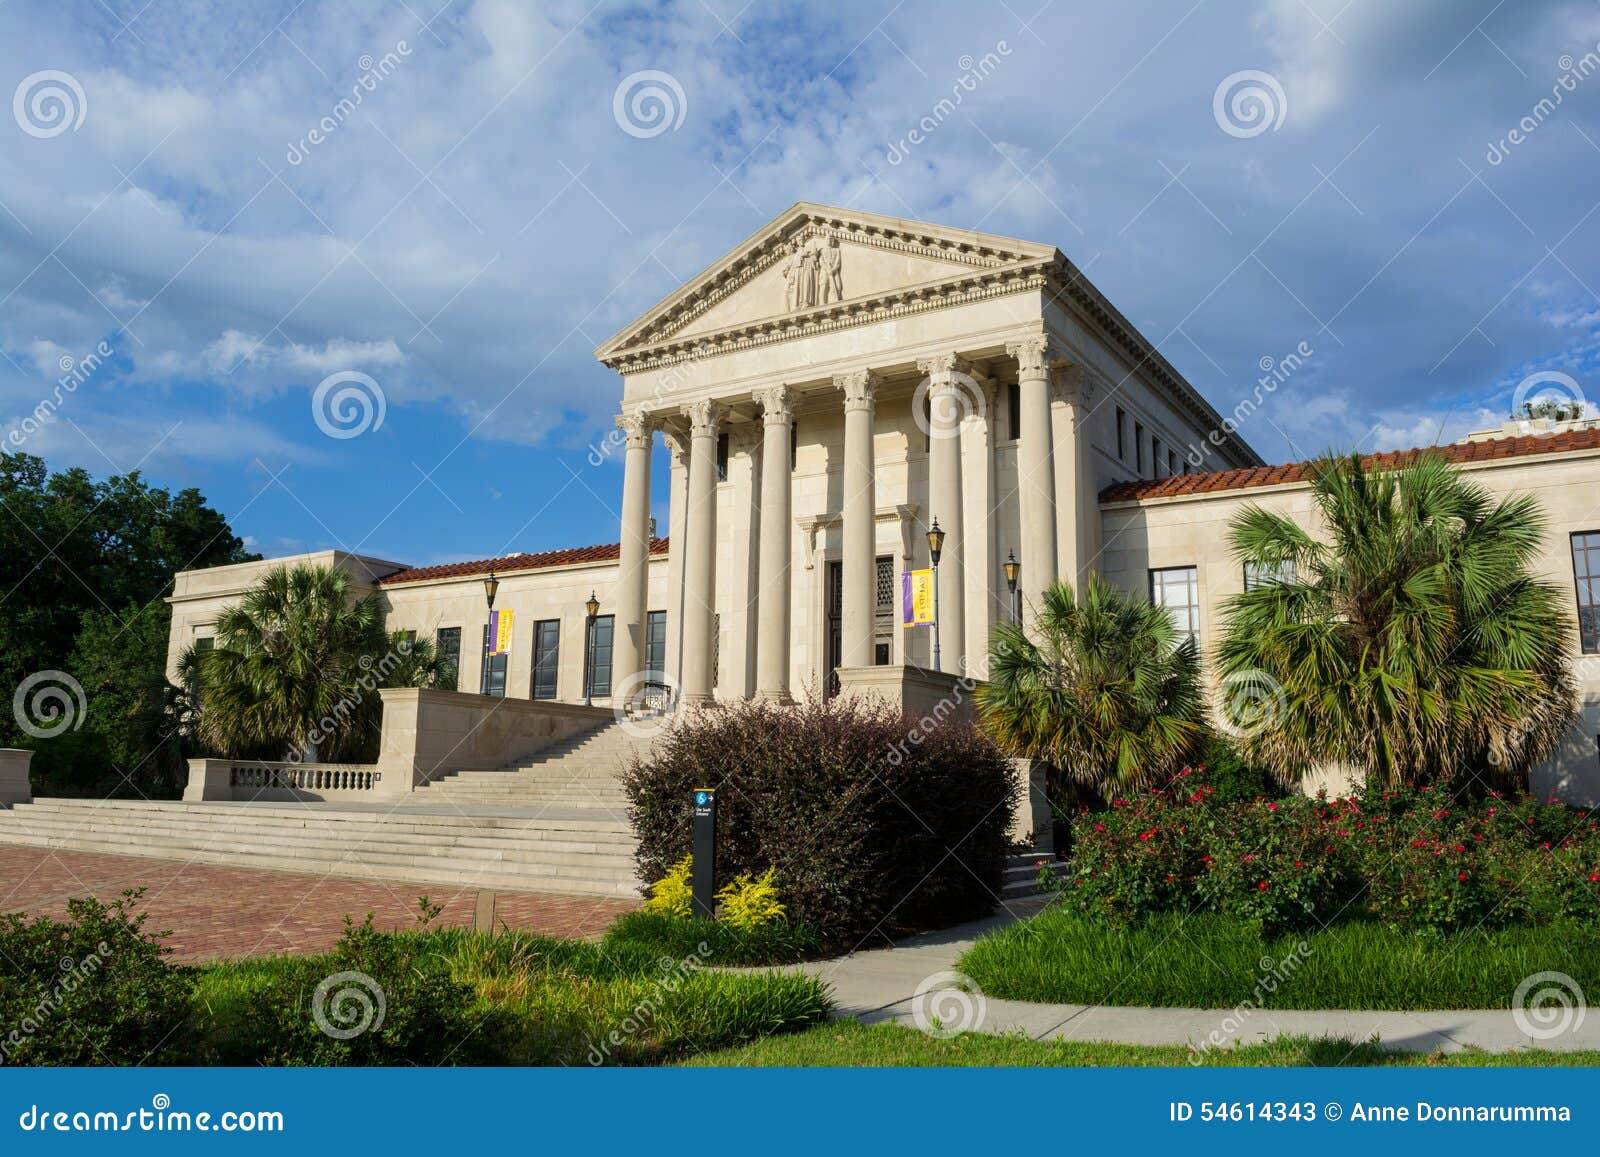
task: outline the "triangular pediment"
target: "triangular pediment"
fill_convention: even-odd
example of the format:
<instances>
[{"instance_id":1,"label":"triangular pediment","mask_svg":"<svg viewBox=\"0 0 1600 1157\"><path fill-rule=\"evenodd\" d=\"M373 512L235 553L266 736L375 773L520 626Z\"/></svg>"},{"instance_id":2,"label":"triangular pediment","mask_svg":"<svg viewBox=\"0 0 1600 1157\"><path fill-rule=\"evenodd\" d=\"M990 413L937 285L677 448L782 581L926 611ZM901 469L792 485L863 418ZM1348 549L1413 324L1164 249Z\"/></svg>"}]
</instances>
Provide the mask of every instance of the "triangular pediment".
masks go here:
<instances>
[{"instance_id":1,"label":"triangular pediment","mask_svg":"<svg viewBox=\"0 0 1600 1157\"><path fill-rule=\"evenodd\" d=\"M1059 256L1053 246L802 202L761 229L601 346L595 354L607 364L622 365L652 350L710 343L750 331L801 330L815 321L870 317L872 305L909 294L932 294L956 284L1000 277L1052 263Z\"/></svg>"}]
</instances>

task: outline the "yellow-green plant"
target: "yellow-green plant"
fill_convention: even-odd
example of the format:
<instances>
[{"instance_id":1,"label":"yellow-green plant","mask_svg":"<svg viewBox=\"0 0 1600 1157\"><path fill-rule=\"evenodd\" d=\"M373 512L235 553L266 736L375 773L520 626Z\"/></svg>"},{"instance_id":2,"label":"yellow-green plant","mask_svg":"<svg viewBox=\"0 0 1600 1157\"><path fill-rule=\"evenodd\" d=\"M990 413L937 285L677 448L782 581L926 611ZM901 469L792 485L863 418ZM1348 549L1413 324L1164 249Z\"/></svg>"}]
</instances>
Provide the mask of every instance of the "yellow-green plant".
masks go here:
<instances>
[{"instance_id":1,"label":"yellow-green plant","mask_svg":"<svg viewBox=\"0 0 1600 1157\"><path fill-rule=\"evenodd\" d=\"M718 891L717 898L720 903L723 921L733 927L745 931L754 930L782 919L786 911L775 884L775 867L770 867L761 875L755 878L748 872L740 874Z\"/></svg>"},{"instance_id":2,"label":"yellow-green plant","mask_svg":"<svg viewBox=\"0 0 1600 1157\"><path fill-rule=\"evenodd\" d=\"M691 882L692 856L686 856L677 862L665 877L651 885L651 898L644 903L644 910L676 918L687 919L692 915L692 886Z\"/></svg>"}]
</instances>

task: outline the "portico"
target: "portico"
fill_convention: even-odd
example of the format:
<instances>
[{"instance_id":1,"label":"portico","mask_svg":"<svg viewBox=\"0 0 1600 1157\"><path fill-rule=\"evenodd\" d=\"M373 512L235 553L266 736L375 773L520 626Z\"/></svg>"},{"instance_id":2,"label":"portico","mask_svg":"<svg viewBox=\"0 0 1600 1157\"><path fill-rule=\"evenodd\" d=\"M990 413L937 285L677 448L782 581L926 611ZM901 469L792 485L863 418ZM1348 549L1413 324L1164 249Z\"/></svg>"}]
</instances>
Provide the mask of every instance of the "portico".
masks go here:
<instances>
[{"instance_id":1,"label":"portico","mask_svg":"<svg viewBox=\"0 0 1600 1157\"><path fill-rule=\"evenodd\" d=\"M926 531L935 518L946 535L939 567L939 657L944 672L982 677L990 629L1010 611L1002 560L1017 552L1024 614L1057 577L1079 577L1097 564L1100 487L1137 474L1115 450L1113 411L1095 407L1096 384L1114 388L1171 449L1202 441L1223 422L1052 246L801 203L735 248L596 351L623 379L621 425L626 433L615 678L640 682L647 608L642 599L648 544L650 441L658 433L672 453L665 682L677 684L685 703L756 695L782 701L810 692L828 693L836 668L933 665L931 632L898 626L899 576L929 565ZM1230 466L1256 462L1248 449L1225 436L1212 452Z\"/></svg>"}]
</instances>

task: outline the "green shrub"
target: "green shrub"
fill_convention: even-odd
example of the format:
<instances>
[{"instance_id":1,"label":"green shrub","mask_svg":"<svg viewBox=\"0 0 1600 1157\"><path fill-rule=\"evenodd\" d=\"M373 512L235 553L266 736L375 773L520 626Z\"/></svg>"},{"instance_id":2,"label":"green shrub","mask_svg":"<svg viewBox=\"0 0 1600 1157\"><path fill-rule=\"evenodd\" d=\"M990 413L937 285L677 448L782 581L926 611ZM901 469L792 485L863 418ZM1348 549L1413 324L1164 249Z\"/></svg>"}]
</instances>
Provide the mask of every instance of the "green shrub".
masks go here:
<instances>
[{"instance_id":1,"label":"green shrub","mask_svg":"<svg viewBox=\"0 0 1600 1157\"><path fill-rule=\"evenodd\" d=\"M375 929L370 915L359 925L347 918L344 936L330 955L282 960L246 993L241 1014L216 1041L219 1064L310 1065L486 1064L498 1055L506 1023L494 1007L479 1007L476 991L453 976L451 963L429 934L417 932L387 933Z\"/></svg>"},{"instance_id":2,"label":"green shrub","mask_svg":"<svg viewBox=\"0 0 1600 1157\"><path fill-rule=\"evenodd\" d=\"M744 930L728 922L694 918L679 918L642 910L625 914L609 930L603 943L608 950L634 950L642 953L639 959L655 962L668 958L687 959L694 956L703 965L720 967L794 963L817 953L818 937L808 929L780 921Z\"/></svg>"},{"instance_id":3,"label":"green shrub","mask_svg":"<svg viewBox=\"0 0 1600 1157\"><path fill-rule=\"evenodd\" d=\"M1127 923L1160 911L1220 913L1272 932L1321 926L1337 918L1367 917L1397 928L1443 932L1480 927L1573 922L1600 929L1600 830L1587 813L1553 802L1497 797L1460 803L1438 788L1407 789L1342 800L1260 797L1226 802L1215 789L1186 775L1170 788L1115 802L1108 811L1082 813L1075 822L1068 905L1093 917Z\"/></svg>"},{"instance_id":4,"label":"green shrub","mask_svg":"<svg viewBox=\"0 0 1600 1157\"><path fill-rule=\"evenodd\" d=\"M837 700L791 708L751 701L702 708L666 735L625 774L642 878L657 881L691 850L692 790L707 783L719 785L718 862L724 878L774 868L791 922L812 929L823 951L848 950L913 931L946 926L990 913L1000 894L1014 800L1014 774L999 750L971 726L917 719L875 704Z\"/></svg>"},{"instance_id":5,"label":"green shrub","mask_svg":"<svg viewBox=\"0 0 1600 1157\"><path fill-rule=\"evenodd\" d=\"M1235 744L1227 735L1213 732L1203 745L1195 771L1195 776L1214 789L1219 801L1249 800L1254 798L1283 799L1289 793L1268 769L1248 763Z\"/></svg>"},{"instance_id":6,"label":"green shrub","mask_svg":"<svg viewBox=\"0 0 1600 1157\"><path fill-rule=\"evenodd\" d=\"M17 912L0 916L0 1035L0 1063L23 1065L134 1065L172 1062L183 1044L192 975L169 964L159 937L144 930L147 913L134 914L141 891L135 890L108 906L93 898L69 899L66 923L42 917L30 921Z\"/></svg>"}]
</instances>

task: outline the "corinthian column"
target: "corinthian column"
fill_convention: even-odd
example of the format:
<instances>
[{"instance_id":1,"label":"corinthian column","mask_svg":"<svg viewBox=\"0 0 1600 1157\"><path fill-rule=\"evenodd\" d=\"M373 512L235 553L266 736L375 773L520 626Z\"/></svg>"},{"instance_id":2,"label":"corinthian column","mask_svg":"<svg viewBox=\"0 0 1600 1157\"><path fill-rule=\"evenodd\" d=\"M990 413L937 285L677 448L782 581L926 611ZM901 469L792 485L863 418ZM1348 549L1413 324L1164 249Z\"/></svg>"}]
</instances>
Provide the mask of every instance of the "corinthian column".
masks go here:
<instances>
[{"instance_id":1,"label":"corinthian column","mask_svg":"<svg viewBox=\"0 0 1600 1157\"><path fill-rule=\"evenodd\" d=\"M937 627L941 670L961 674L965 655L965 601L964 528L960 438L961 424L976 404L974 390L953 353L918 361L918 369L929 378L929 525L936 519L946 535L939 566L937 596L939 608Z\"/></svg>"},{"instance_id":2,"label":"corinthian column","mask_svg":"<svg viewBox=\"0 0 1600 1157\"><path fill-rule=\"evenodd\" d=\"M612 686L627 694L637 691L637 675L643 669L646 651L647 579L650 540L649 521L652 429L642 409L621 414L615 420L626 436L615 624Z\"/></svg>"},{"instance_id":3,"label":"corinthian column","mask_svg":"<svg viewBox=\"0 0 1600 1157\"><path fill-rule=\"evenodd\" d=\"M1021 588L1034 599L1057 579L1056 490L1048 359L1049 338L1042 334L1008 344L1007 352L1018 361L1020 412L1020 439L1018 451L1018 489L1021 530ZM1025 595L1024 606L1030 601Z\"/></svg>"},{"instance_id":4,"label":"corinthian column","mask_svg":"<svg viewBox=\"0 0 1600 1157\"><path fill-rule=\"evenodd\" d=\"M757 697L778 702L791 702L789 686L791 593L791 459L792 397L788 387L779 385L757 395L763 411L762 473L760 507L759 587L757 642Z\"/></svg>"},{"instance_id":5,"label":"corinthian column","mask_svg":"<svg viewBox=\"0 0 1600 1157\"><path fill-rule=\"evenodd\" d=\"M875 381L870 371L863 370L834 376L834 384L844 392L845 426L843 470L843 531L841 629L841 664L846 667L873 666L876 613L875 475L874 449Z\"/></svg>"},{"instance_id":6,"label":"corinthian column","mask_svg":"<svg viewBox=\"0 0 1600 1157\"><path fill-rule=\"evenodd\" d=\"M712 673L714 573L716 536L716 458L719 412L715 403L704 399L683 408L691 423L683 607L683 700L688 703L706 702L712 698Z\"/></svg>"}]
</instances>

